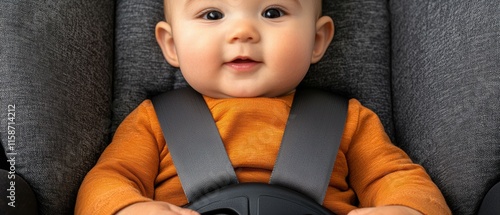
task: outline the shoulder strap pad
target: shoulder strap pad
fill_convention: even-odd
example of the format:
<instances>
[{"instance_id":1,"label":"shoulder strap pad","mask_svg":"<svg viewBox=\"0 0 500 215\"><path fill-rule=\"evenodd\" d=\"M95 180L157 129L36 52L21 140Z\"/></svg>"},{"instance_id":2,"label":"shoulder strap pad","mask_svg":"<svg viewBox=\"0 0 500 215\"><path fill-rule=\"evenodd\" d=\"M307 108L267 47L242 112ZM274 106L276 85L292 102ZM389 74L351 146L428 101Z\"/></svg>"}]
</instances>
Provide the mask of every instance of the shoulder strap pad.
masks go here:
<instances>
[{"instance_id":1,"label":"shoulder strap pad","mask_svg":"<svg viewBox=\"0 0 500 215\"><path fill-rule=\"evenodd\" d=\"M234 170L231 164L212 116L202 96L192 88L183 88L158 95L152 99L153 104L161 126L167 144L183 188L189 202L195 201L203 195L210 192L229 185L238 183Z\"/></svg>"},{"instance_id":2,"label":"shoulder strap pad","mask_svg":"<svg viewBox=\"0 0 500 215\"><path fill-rule=\"evenodd\" d=\"M296 92L278 157L272 175L270 183L294 189L311 197L321 205L324 198L339 146L346 118L347 108L347 100L343 98L324 91L311 89L301 89ZM227 154L212 116L202 96L190 87L165 93L155 97L152 100L162 128L164 135L182 184L184 190L189 202L195 201L201 196L219 188L233 184L238 183L235 173Z\"/></svg>"},{"instance_id":3,"label":"shoulder strap pad","mask_svg":"<svg viewBox=\"0 0 500 215\"><path fill-rule=\"evenodd\" d=\"M298 191L311 197L320 204L322 204L331 175L343 132L346 119L348 104L348 100L340 96L324 91L316 89L299 89L296 93L290 113L281 145L280 151L274 167L270 183L284 186Z\"/></svg>"}]
</instances>

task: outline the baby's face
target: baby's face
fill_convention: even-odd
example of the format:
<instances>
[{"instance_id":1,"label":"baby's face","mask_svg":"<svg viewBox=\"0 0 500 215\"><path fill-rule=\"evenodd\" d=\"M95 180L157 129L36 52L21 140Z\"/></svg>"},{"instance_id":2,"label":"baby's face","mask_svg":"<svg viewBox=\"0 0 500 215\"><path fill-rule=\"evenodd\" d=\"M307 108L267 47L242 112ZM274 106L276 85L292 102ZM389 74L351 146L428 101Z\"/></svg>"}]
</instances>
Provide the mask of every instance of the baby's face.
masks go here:
<instances>
[{"instance_id":1,"label":"baby's face","mask_svg":"<svg viewBox=\"0 0 500 215\"><path fill-rule=\"evenodd\" d=\"M166 5L168 16L168 24L162 24L170 27L171 41L158 37L161 31L157 28L157 37L165 55L169 55L169 51L173 58L166 57L170 64L180 67L183 75L189 84L202 94L217 98L240 97L257 97L262 96L273 97L283 95L293 91L306 74L310 65L320 59L315 59L318 12L317 0L172 0Z\"/></svg>"}]
</instances>

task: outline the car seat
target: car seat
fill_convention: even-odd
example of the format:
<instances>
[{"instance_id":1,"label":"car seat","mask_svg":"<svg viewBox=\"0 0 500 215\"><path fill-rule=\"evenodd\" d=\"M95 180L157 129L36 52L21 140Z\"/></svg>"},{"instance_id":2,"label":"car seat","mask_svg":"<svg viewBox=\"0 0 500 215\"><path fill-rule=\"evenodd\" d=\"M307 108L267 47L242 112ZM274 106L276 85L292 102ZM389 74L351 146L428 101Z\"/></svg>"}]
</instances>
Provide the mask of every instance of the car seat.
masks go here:
<instances>
[{"instance_id":1,"label":"car seat","mask_svg":"<svg viewBox=\"0 0 500 215\"><path fill-rule=\"evenodd\" d=\"M324 89L349 97L355 97L378 114L393 142L407 152L414 161L424 166L445 197L454 214L477 214L485 195L500 179L500 57L500 2L487 0L470 1L460 0L433 1L429 0L324 0L324 13L331 16L335 23L335 37L323 60L312 66L302 85ZM163 16L162 0L115 0L63 1L1 0L0 5L0 140L7 153L16 153L15 173L26 180L36 197L40 214L72 214L79 185L109 142L117 125L143 100L165 91L187 86L177 69L170 67L163 58L154 38L154 26ZM16 105L15 118L16 139L14 151L8 149L8 105ZM0 197L0 209L10 200Z\"/></svg>"}]
</instances>

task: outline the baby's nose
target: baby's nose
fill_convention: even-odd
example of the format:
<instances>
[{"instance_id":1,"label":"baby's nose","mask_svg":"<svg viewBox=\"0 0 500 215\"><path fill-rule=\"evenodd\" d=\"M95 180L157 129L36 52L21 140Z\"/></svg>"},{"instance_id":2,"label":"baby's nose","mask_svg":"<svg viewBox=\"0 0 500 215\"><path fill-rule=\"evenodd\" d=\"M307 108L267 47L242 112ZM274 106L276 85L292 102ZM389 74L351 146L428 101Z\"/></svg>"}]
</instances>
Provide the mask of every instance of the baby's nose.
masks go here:
<instances>
[{"instance_id":1,"label":"baby's nose","mask_svg":"<svg viewBox=\"0 0 500 215\"><path fill-rule=\"evenodd\" d=\"M260 34L256 26L250 21L241 21L235 23L229 33L227 39L229 43L242 42L246 42L255 43L260 41Z\"/></svg>"}]
</instances>

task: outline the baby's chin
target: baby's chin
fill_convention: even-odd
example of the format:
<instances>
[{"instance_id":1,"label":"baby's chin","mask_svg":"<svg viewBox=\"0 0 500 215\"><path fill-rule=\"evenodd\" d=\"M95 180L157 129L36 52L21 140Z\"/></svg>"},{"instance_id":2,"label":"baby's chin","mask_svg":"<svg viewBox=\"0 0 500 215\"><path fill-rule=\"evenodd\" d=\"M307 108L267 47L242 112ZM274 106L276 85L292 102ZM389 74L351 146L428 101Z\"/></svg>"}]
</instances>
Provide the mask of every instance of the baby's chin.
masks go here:
<instances>
[{"instance_id":1,"label":"baby's chin","mask_svg":"<svg viewBox=\"0 0 500 215\"><path fill-rule=\"evenodd\" d=\"M295 91L295 89L288 89L286 90L273 90L265 91L259 90L261 91L255 90L256 91L244 90L234 90L222 91L218 91L212 90L214 91L204 90L196 90L200 93L204 95L208 96L212 98L246 98L267 97L278 97L287 95Z\"/></svg>"}]
</instances>

